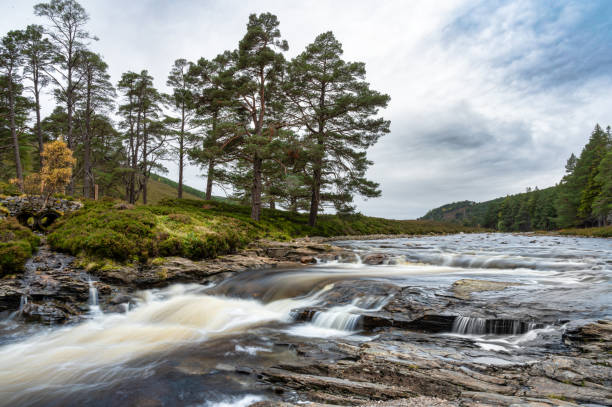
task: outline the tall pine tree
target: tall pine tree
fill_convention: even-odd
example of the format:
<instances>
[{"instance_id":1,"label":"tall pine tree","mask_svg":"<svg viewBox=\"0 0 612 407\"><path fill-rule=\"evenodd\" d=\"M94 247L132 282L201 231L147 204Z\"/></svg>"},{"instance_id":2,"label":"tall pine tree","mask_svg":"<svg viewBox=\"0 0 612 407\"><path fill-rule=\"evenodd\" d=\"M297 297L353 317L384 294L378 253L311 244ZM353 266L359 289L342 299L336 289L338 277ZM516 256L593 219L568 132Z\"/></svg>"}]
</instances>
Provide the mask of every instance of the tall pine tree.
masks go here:
<instances>
[{"instance_id":1,"label":"tall pine tree","mask_svg":"<svg viewBox=\"0 0 612 407\"><path fill-rule=\"evenodd\" d=\"M365 63L347 62L342 59L342 46L330 31L318 36L312 44L308 45L305 51L292 60L289 66L285 90L291 105L288 114L292 121L304 129L311 162L309 176L311 195L309 223L314 227L322 202L331 202L338 211L350 210L354 193L367 197L380 196L378 185L365 177L366 171L372 163L366 158L366 150L377 142L382 135L389 132L390 122L378 117L378 110L385 107L391 97L370 89L369 85L365 80Z\"/></svg>"}]
</instances>

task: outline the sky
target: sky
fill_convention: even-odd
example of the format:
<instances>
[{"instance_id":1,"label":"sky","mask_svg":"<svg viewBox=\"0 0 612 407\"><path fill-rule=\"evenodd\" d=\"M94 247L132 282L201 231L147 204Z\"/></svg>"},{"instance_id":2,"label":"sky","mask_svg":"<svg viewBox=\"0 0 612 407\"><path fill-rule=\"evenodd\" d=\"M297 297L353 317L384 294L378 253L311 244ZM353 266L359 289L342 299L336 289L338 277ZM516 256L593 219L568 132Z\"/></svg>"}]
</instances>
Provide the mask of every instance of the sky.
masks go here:
<instances>
[{"instance_id":1,"label":"sky","mask_svg":"<svg viewBox=\"0 0 612 407\"><path fill-rule=\"evenodd\" d=\"M114 84L125 71L149 70L158 88L167 92L165 81L173 61L181 57L194 62L201 57L212 58L227 49L235 49L245 32L250 13L272 12L279 17L282 37L289 42L288 59L300 53L318 34L331 30L343 45L345 60L365 62L368 81L373 89L391 95L391 102L381 115L391 121L391 130L367 154L374 163L367 176L380 184L382 197L368 200L356 199L358 211L368 215L400 219L417 218L441 204L464 200L481 201L524 191L528 187L547 187L556 184L563 175L565 162L571 153L580 153L596 123L606 126L612 123L612 1L466 1L462 0L418 1L322 0L318 1L98 0L81 0L91 19L86 28L100 39L89 46L107 61ZM34 0L0 0L0 34L45 20L33 15ZM187 167L185 184L204 190L205 180L196 166ZM175 162L168 161L169 178L178 179Z\"/></svg>"}]
</instances>

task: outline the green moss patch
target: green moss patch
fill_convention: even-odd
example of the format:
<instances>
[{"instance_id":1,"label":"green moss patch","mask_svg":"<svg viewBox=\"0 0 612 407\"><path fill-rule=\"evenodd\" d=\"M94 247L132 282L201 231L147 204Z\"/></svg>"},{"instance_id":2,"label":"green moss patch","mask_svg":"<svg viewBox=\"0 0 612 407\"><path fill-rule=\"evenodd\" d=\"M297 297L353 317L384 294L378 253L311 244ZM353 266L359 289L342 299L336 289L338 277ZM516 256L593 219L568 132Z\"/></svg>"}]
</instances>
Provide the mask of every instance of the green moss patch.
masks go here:
<instances>
[{"instance_id":1,"label":"green moss patch","mask_svg":"<svg viewBox=\"0 0 612 407\"><path fill-rule=\"evenodd\" d=\"M26 262L36 250L40 242L38 237L27 228L21 225L13 218L7 218L0 221L0 276L7 275L23 271Z\"/></svg>"},{"instance_id":2,"label":"green moss patch","mask_svg":"<svg viewBox=\"0 0 612 407\"><path fill-rule=\"evenodd\" d=\"M123 262L145 262L159 257L180 256L196 260L213 257L234 252L256 239L288 240L303 236L330 236L376 234L406 234L453 233L472 230L461 226L431 221L400 221L368 217L359 214L346 216L328 215L321 216L316 227L309 227L307 215L276 210L264 209L261 222L251 220L249 207L214 201L186 200L163 200L157 205L146 205L117 209L117 205L111 202L88 202L82 210L66 216L56 223L48 237L48 241L53 249L84 256L112 259Z\"/></svg>"}]
</instances>

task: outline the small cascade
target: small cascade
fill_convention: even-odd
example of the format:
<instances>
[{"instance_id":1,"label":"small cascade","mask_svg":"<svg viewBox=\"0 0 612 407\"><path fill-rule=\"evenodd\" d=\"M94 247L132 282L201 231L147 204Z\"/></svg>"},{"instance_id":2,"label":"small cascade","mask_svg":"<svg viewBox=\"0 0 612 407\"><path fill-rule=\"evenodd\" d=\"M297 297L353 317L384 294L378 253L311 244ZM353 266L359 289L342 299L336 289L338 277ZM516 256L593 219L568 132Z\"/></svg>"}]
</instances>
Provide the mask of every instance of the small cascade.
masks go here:
<instances>
[{"instance_id":1,"label":"small cascade","mask_svg":"<svg viewBox=\"0 0 612 407\"><path fill-rule=\"evenodd\" d=\"M98 293L97 289L91 280L88 281L89 287L89 305L92 306L98 306Z\"/></svg>"},{"instance_id":2,"label":"small cascade","mask_svg":"<svg viewBox=\"0 0 612 407\"><path fill-rule=\"evenodd\" d=\"M355 331L358 325L360 319L360 315L344 311L319 311L314 314L312 321L313 325L323 328L328 328L343 331Z\"/></svg>"},{"instance_id":3,"label":"small cascade","mask_svg":"<svg viewBox=\"0 0 612 407\"><path fill-rule=\"evenodd\" d=\"M452 332L462 334L486 334L486 326L487 320L484 318L478 318L458 316L453 323Z\"/></svg>"},{"instance_id":4,"label":"small cascade","mask_svg":"<svg viewBox=\"0 0 612 407\"><path fill-rule=\"evenodd\" d=\"M89 297L88 301L90 312L90 313L95 314L99 314L100 312L100 308L98 304L98 291L94 284L94 282L90 279L88 279L89 291Z\"/></svg>"},{"instance_id":5,"label":"small cascade","mask_svg":"<svg viewBox=\"0 0 612 407\"><path fill-rule=\"evenodd\" d=\"M24 309L28 303L28 298L26 295L22 295L20 299L20 305L18 310L18 314L20 315L22 314Z\"/></svg>"},{"instance_id":6,"label":"small cascade","mask_svg":"<svg viewBox=\"0 0 612 407\"><path fill-rule=\"evenodd\" d=\"M324 311L316 311L312 316L311 323L316 327L348 332L355 332L359 330L359 324L362 318L361 313L365 311L373 312L381 309L391 297L369 296L365 296L354 299L350 304L340 306L336 306Z\"/></svg>"},{"instance_id":7,"label":"small cascade","mask_svg":"<svg viewBox=\"0 0 612 407\"><path fill-rule=\"evenodd\" d=\"M518 335L523 334L532 330L542 328L542 324L511 319L491 319L457 316L453 323L452 332L460 334L482 335L486 334L495 335Z\"/></svg>"}]
</instances>

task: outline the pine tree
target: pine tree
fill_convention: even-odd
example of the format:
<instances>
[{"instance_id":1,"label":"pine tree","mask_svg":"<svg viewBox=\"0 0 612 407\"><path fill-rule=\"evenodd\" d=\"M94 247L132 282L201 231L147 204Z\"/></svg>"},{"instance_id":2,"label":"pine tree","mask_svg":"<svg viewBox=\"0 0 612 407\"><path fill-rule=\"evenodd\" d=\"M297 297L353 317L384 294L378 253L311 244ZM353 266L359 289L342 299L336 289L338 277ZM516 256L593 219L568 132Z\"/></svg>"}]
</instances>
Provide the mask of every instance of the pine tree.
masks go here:
<instances>
[{"instance_id":1,"label":"pine tree","mask_svg":"<svg viewBox=\"0 0 612 407\"><path fill-rule=\"evenodd\" d=\"M193 139L191 132L197 128L197 122L194 121L196 110L195 92L197 91L194 81L190 78L188 61L184 59L178 59L174 63L167 80L167 85L173 89L173 93L166 96L170 106L176 113L176 116L167 121L170 124L175 128L175 138L177 145L175 154L178 158L178 165L179 173L177 193L179 199L183 197L183 177L187 152Z\"/></svg>"},{"instance_id":2,"label":"pine tree","mask_svg":"<svg viewBox=\"0 0 612 407\"><path fill-rule=\"evenodd\" d=\"M201 135L199 145L195 143L189 151L190 159L206 171L206 182L205 196L207 200L211 200L213 183L223 183L228 181L228 164L236 158L233 153L243 133L238 126L249 119L240 117L240 105L235 97L233 76L237 59L235 53L227 51L210 61L203 58L190 65L189 78L197 90L196 105L196 120L201 123Z\"/></svg>"},{"instance_id":3,"label":"pine tree","mask_svg":"<svg viewBox=\"0 0 612 407\"><path fill-rule=\"evenodd\" d=\"M49 70L53 61L53 46L49 40L43 37L44 31L43 27L39 25L29 25L24 32L24 45L22 51L25 60L24 73L32 85L28 87L34 97L36 119L35 128L38 143L39 163L39 168L42 168L43 134L41 126L41 105L40 100L42 89L48 85L49 81L49 77L46 71Z\"/></svg>"},{"instance_id":4,"label":"pine tree","mask_svg":"<svg viewBox=\"0 0 612 407\"><path fill-rule=\"evenodd\" d=\"M612 214L612 145L601 161L598 169L598 173L596 177L596 181L601 188L599 193L593 201L593 212L598 218L600 224L607 225L610 214Z\"/></svg>"},{"instance_id":5,"label":"pine tree","mask_svg":"<svg viewBox=\"0 0 612 407\"><path fill-rule=\"evenodd\" d=\"M263 161L268 158L274 147L272 143L281 124L275 119L272 113L274 104L278 102L279 94L278 84L285 67L285 59L280 51L286 51L288 47L287 42L280 39L281 35L278 28L279 22L276 16L270 13L263 13L259 15L251 14L247 26L247 32L240 42L237 54L234 91L249 119L249 123L244 123L241 141L244 157L250 161L252 166L251 207L251 218L260 221L262 202L262 177Z\"/></svg>"},{"instance_id":6,"label":"pine tree","mask_svg":"<svg viewBox=\"0 0 612 407\"><path fill-rule=\"evenodd\" d=\"M572 153L566 164L566 173L558 186L558 193L556 201L557 213L556 223L561 227L567 227L576 225L577 219L577 214L580 198L580 186L575 172L577 161L576 156Z\"/></svg>"},{"instance_id":7,"label":"pine tree","mask_svg":"<svg viewBox=\"0 0 612 407\"><path fill-rule=\"evenodd\" d=\"M56 86L56 98L58 102L65 103L66 107L67 132L65 136L68 148L74 149L76 141L74 135L74 116L79 88L84 80L78 71L79 57L89 41L98 39L89 34L84 27L90 18L84 8L75 0L52 0L47 3L41 3L34 6L35 15L48 18L49 25L45 31L49 36L53 45L54 63L52 69L48 71L50 78ZM68 188L69 193L73 193L72 181Z\"/></svg>"},{"instance_id":8,"label":"pine tree","mask_svg":"<svg viewBox=\"0 0 612 407\"><path fill-rule=\"evenodd\" d=\"M118 88L123 95L125 103L119 106L119 113L123 119L120 123L121 128L125 131L127 168L125 183L126 191L126 200L131 203L135 203L142 193L143 203L147 204L147 183L152 170L166 171L160 162L166 155L165 144L169 135L164 125L159 119L162 98L158 91L153 87L153 79L145 69L139 73L129 72L123 74L118 84Z\"/></svg>"},{"instance_id":9,"label":"pine tree","mask_svg":"<svg viewBox=\"0 0 612 407\"><path fill-rule=\"evenodd\" d=\"M311 200L309 223L314 227L321 203L325 201L332 202L338 211L350 211L353 194L357 193L366 197L375 197L380 195L377 184L365 178L366 169L372 164L366 157L366 150L377 142L380 136L389 132L389 122L377 116L379 109L386 107L390 97L370 89L369 84L365 80L365 64L356 62L345 62L342 58L342 46L330 31L318 36L312 44L308 45L304 52L292 60L289 66L285 89L291 104L288 114L294 122L304 129L310 157Z\"/></svg>"},{"instance_id":10,"label":"pine tree","mask_svg":"<svg viewBox=\"0 0 612 407\"><path fill-rule=\"evenodd\" d=\"M20 153L20 145L16 119L16 102L18 94L18 88L22 86L21 83L22 78L19 71L24 63L23 53L24 41L24 36L22 31L10 31L2 40L0 46L0 71L6 78L6 84L7 86L9 127L13 144L16 174L18 184L22 187L24 179Z\"/></svg>"},{"instance_id":11,"label":"pine tree","mask_svg":"<svg viewBox=\"0 0 612 407\"><path fill-rule=\"evenodd\" d=\"M81 51L78 60L77 68L79 72L79 76L83 78L83 84L81 89L77 107L80 107L79 117L81 124L80 138L82 143L83 195L87 199L93 196L92 188L95 182L92 159L92 146L94 137L93 122L96 114L111 110L114 104L115 91L110 81L110 76L107 72L108 66L103 60L100 55L89 51Z\"/></svg>"},{"instance_id":12,"label":"pine tree","mask_svg":"<svg viewBox=\"0 0 612 407\"><path fill-rule=\"evenodd\" d=\"M12 130L14 127L17 137L21 167L25 172L29 160L28 147L30 142L28 131L28 120L32 107L30 100L23 95L24 89L22 84L14 82L9 82L8 77L4 75L0 75L0 172L6 180L17 176L15 161L15 147ZM12 95L14 102L10 104L10 99L9 95ZM14 117L14 126L11 125L11 117ZM14 116L10 116L11 108L14 112Z\"/></svg>"},{"instance_id":13,"label":"pine tree","mask_svg":"<svg viewBox=\"0 0 612 407\"><path fill-rule=\"evenodd\" d=\"M597 124L587 144L584 148L576 165L575 172L578 182L581 187L580 198L577 214L578 218L584 223L592 224L595 220L592 211L594 201L601 191L601 185L598 180L599 165L605 155L609 141L608 135Z\"/></svg>"}]
</instances>

